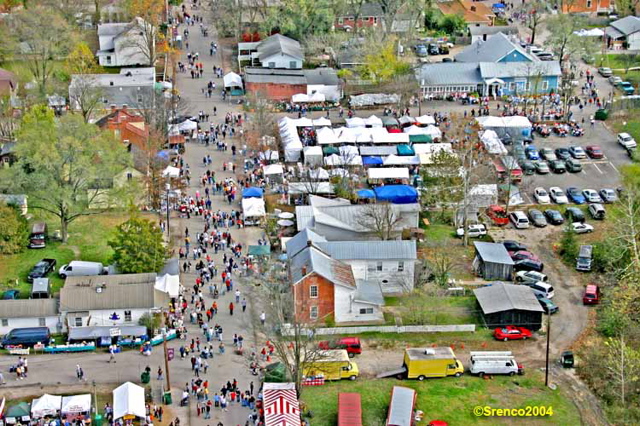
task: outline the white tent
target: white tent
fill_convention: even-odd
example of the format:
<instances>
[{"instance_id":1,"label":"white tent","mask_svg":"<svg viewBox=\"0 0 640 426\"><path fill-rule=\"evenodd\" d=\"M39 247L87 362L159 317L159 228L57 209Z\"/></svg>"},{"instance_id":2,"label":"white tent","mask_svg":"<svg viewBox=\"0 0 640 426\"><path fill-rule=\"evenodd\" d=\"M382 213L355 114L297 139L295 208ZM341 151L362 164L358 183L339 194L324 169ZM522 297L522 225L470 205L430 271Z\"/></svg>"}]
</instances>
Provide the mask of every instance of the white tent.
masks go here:
<instances>
[{"instance_id":1,"label":"white tent","mask_svg":"<svg viewBox=\"0 0 640 426\"><path fill-rule=\"evenodd\" d=\"M62 396L45 394L38 398L33 400L31 404L31 411L32 417L37 418L41 418L47 416L51 416L55 415L61 409L62 401Z\"/></svg>"},{"instance_id":2,"label":"white tent","mask_svg":"<svg viewBox=\"0 0 640 426\"><path fill-rule=\"evenodd\" d=\"M442 134L442 131L437 127L432 125L428 125L425 129L425 133L423 133L430 136L433 138L441 138Z\"/></svg>"},{"instance_id":3,"label":"white tent","mask_svg":"<svg viewBox=\"0 0 640 426\"><path fill-rule=\"evenodd\" d=\"M113 419L116 420L127 416L131 416L139 418L146 418L146 412L144 388L130 382L126 382L117 388L113 390Z\"/></svg>"},{"instance_id":4,"label":"white tent","mask_svg":"<svg viewBox=\"0 0 640 426\"><path fill-rule=\"evenodd\" d=\"M260 160L269 161L279 161L280 157L278 151L272 150L268 150L260 152L258 156Z\"/></svg>"},{"instance_id":5,"label":"white tent","mask_svg":"<svg viewBox=\"0 0 640 426\"><path fill-rule=\"evenodd\" d=\"M178 130L181 131L190 131L197 130L198 126L198 123L194 121L188 120L186 120L178 125Z\"/></svg>"},{"instance_id":6,"label":"white tent","mask_svg":"<svg viewBox=\"0 0 640 426\"><path fill-rule=\"evenodd\" d=\"M338 138L335 133L333 129L329 127L321 127L317 132L317 144L322 145L338 143Z\"/></svg>"},{"instance_id":7,"label":"white tent","mask_svg":"<svg viewBox=\"0 0 640 426\"><path fill-rule=\"evenodd\" d=\"M164 293L166 293L172 298L177 298L180 294L180 280L178 275L164 274L166 275L158 276L157 275L154 288Z\"/></svg>"},{"instance_id":8,"label":"white tent","mask_svg":"<svg viewBox=\"0 0 640 426\"><path fill-rule=\"evenodd\" d=\"M353 129L345 127L340 127L335 129L334 128L334 133L337 137L339 143L355 143L357 136Z\"/></svg>"},{"instance_id":9,"label":"white tent","mask_svg":"<svg viewBox=\"0 0 640 426\"><path fill-rule=\"evenodd\" d=\"M347 127L351 128L360 127L366 127L366 125L365 120L359 117L355 117L351 118L347 118L346 121Z\"/></svg>"},{"instance_id":10,"label":"white tent","mask_svg":"<svg viewBox=\"0 0 640 426\"><path fill-rule=\"evenodd\" d=\"M344 165L344 158L336 154L332 154L324 158L324 164L327 166L335 166Z\"/></svg>"},{"instance_id":11,"label":"white tent","mask_svg":"<svg viewBox=\"0 0 640 426\"><path fill-rule=\"evenodd\" d=\"M308 102L313 103L325 102L326 98L325 94L317 92L315 93L310 94L312 95L308 95Z\"/></svg>"},{"instance_id":12,"label":"white tent","mask_svg":"<svg viewBox=\"0 0 640 426\"><path fill-rule=\"evenodd\" d=\"M295 124L296 127L313 127L313 122L311 119L304 117L301 118L293 120Z\"/></svg>"},{"instance_id":13,"label":"white tent","mask_svg":"<svg viewBox=\"0 0 640 426\"><path fill-rule=\"evenodd\" d=\"M310 179L319 180L329 180L330 176L328 171L320 167L317 167L319 168L309 170L308 175Z\"/></svg>"},{"instance_id":14,"label":"white tent","mask_svg":"<svg viewBox=\"0 0 640 426\"><path fill-rule=\"evenodd\" d=\"M419 156L415 155L411 156L406 156L390 155L384 159L384 166L405 165L416 165L420 164Z\"/></svg>"},{"instance_id":15,"label":"white tent","mask_svg":"<svg viewBox=\"0 0 640 426\"><path fill-rule=\"evenodd\" d=\"M310 166L315 166L322 165L323 154L321 146L310 146L304 148L304 161L305 165Z\"/></svg>"},{"instance_id":16,"label":"white tent","mask_svg":"<svg viewBox=\"0 0 640 426\"><path fill-rule=\"evenodd\" d=\"M321 117L321 118L312 120L314 126L317 127L321 127L330 126L332 125L331 120L325 117Z\"/></svg>"},{"instance_id":17,"label":"white tent","mask_svg":"<svg viewBox=\"0 0 640 426\"><path fill-rule=\"evenodd\" d=\"M484 145L488 153L492 154L501 155L507 155L507 150L495 131L488 129L483 132L480 138Z\"/></svg>"},{"instance_id":18,"label":"white tent","mask_svg":"<svg viewBox=\"0 0 640 426\"><path fill-rule=\"evenodd\" d=\"M426 134L426 128L419 127L415 125L412 125L412 126L404 128L403 132L410 135L417 135Z\"/></svg>"},{"instance_id":19,"label":"white tent","mask_svg":"<svg viewBox=\"0 0 640 426\"><path fill-rule=\"evenodd\" d=\"M368 179L409 179L409 169L405 167L401 167L397 168L392 167L390 168L368 168Z\"/></svg>"},{"instance_id":20,"label":"white tent","mask_svg":"<svg viewBox=\"0 0 640 426\"><path fill-rule=\"evenodd\" d=\"M329 182L289 182L289 194L306 194L310 193L317 194L334 194L334 185Z\"/></svg>"},{"instance_id":21,"label":"white tent","mask_svg":"<svg viewBox=\"0 0 640 426\"><path fill-rule=\"evenodd\" d=\"M261 217L266 215L266 211L264 199L260 198L242 198L241 202L243 211L245 218L250 217Z\"/></svg>"},{"instance_id":22,"label":"white tent","mask_svg":"<svg viewBox=\"0 0 640 426\"><path fill-rule=\"evenodd\" d=\"M341 156L346 160L350 159L355 156L359 156L359 151L357 147L352 145L344 145L339 147L339 151Z\"/></svg>"},{"instance_id":23,"label":"white tent","mask_svg":"<svg viewBox=\"0 0 640 426\"><path fill-rule=\"evenodd\" d=\"M375 127L383 127L383 123L381 119L374 115L371 115L371 116L365 119L364 120L366 126Z\"/></svg>"},{"instance_id":24,"label":"white tent","mask_svg":"<svg viewBox=\"0 0 640 426\"><path fill-rule=\"evenodd\" d=\"M423 115L421 116L416 118L416 122L423 125L435 125L435 120L433 116L427 115Z\"/></svg>"},{"instance_id":25,"label":"white tent","mask_svg":"<svg viewBox=\"0 0 640 426\"><path fill-rule=\"evenodd\" d=\"M180 176L180 169L172 166L168 166L168 167L164 169L162 173L162 177L177 178Z\"/></svg>"},{"instance_id":26,"label":"white tent","mask_svg":"<svg viewBox=\"0 0 640 426\"><path fill-rule=\"evenodd\" d=\"M446 151L453 154L453 151L451 143L436 143L432 144L417 144L411 145L416 155L423 154L427 154L436 153L442 151Z\"/></svg>"},{"instance_id":27,"label":"white tent","mask_svg":"<svg viewBox=\"0 0 640 426\"><path fill-rule=\"evenodd\" d=\"M63 415L67 413L75 414L80 413L89 412L91 408L91 394L82 394L80 395L66 396L62 398L61 408L61 412Z\"/></svg>"},{"instance_id":28,"label":"white tent","mask_svg":"<svg viewBox=\"0 0 640 426\"><path fill-rule=\"evenodd\" d=\"M508 116L504 117L488 116L484 116L480 117L477 117L476 120L482 127L487 128L495 128L514 127L531 128L531 123L527 117L519 116Z\"/></svg>"},{"instance_id":29,"label":"white tent","mask_svg":"<svg viewBox=\"0 0 640 426\"><path fill-rule=\"evenodd\" d=\"M224 87L243 87L242 78L237 74L233 72L230 72L224 76L223 79Z\"/></svg>"},{"instance_id":30,"label":"white tent","mask_svg":"<svg viewBox=\"0 0 640 426\"><path fill-rule=\"evenodd\" d=\"M283 166L280 164L273 164L269 165L266 165L262 166L265 175L283 174L284 172Z\"/></svg>"},{"instance_id":31,"label":"white tent","mask_svg":"<svg viewBox=\"0 0 640 426\"><path fill-rule=\"evenodd\" d=\"M305 94L294 94L291 99L292 103L301 103L308 102L309 97Z\"/></svg>"},{"instance_id":32,"label":"white tent","mask_svg":"<svg viewBox=\"0 0 640 426\"><path fill-rule=\"evenodd\" d=\"M601 29L597 28L593 28L588 30L586 29L582 29L574 32L577 36L584 37L601 37L605 35L605 32Z\"/></svg>"},{"instance_id":33,"label":"white tent","mask_svg":"<svg viewBox=\"0 0 640 426\"><path fill-rule=\"evenodd\" d=\"M297 132L297 120L286 117L279 120L280 136L285 153L285 161L290 162L295 162L299 160L303 147L302 143Z\"/></svg>"}]
</instances>

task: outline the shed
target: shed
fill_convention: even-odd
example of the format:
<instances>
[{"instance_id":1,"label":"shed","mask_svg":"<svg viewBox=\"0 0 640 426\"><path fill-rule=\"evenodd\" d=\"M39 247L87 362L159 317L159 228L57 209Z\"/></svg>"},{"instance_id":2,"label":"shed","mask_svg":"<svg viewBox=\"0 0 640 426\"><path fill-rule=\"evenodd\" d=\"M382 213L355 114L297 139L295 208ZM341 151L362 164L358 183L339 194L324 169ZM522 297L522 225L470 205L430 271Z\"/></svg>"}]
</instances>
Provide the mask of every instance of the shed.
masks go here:
<instances>
[{"instance_id":1,"label":"shed","mask_svg":"<svg viewBox=\"0 0 640 426\"><path fill-rule=\"evenodd\" d=\"M46 299L50 297L50 286L48 278L38 278L34 280L32 285L31 298L34 299Z\"/></svg>"},{"instance_id":2,"label":"shed","mask_svg":"<svg viewBox=\"0 0 640 426\"><path fill-rule=\"evenodd\" d=\"M478 242L474 242L476 256L473 262L473 267L477 274L488 280L511 280L513 273L514 263L503 244L498 243Z\"/></svg>"},{"instance_id":3,"label":"shed","mask_svg":"<svg viewBox=\"0 0 640 426\"><path fill-rule=\"evenodd\" d=\"M495 283L492 285L473 290L479 306L482 311L484 321L487 327L492 328L502 327L508 325L513 325L526 328L535 331L541 329L543 309L538 301L531 288L525 285L517 285L501 283Z\"/></svg>"}]
</instances>

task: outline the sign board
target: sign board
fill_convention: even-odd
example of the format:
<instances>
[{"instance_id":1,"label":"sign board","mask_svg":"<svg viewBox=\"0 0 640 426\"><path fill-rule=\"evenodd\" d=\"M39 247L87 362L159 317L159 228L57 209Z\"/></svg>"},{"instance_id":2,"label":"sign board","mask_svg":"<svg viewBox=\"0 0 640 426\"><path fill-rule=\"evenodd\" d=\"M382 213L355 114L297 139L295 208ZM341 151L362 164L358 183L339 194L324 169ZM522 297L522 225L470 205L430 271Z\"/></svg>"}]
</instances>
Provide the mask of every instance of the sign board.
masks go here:
<instances>
[{"instance_id":1,"label":"sign board","mask_svg":"<svg viewBox=\"0 0 640 426\"><path fill-rule=\"evenodd\" d=\"M8 351L10 355L29 355L30 349L31 348L17 348L15 349L9 349Z\"/></svg>"},{"instance_id":2,"label":"sign board","mask_svg":"<svg viewBox=\"0 0 640 426\"><path fill-rule=\"evenodd\" d=\"M167 348L167 358L170 362L173 358L174 360L175 352L174 348Z\"/></svg>"},{"instance_id":3,"label":"sign board","mask_svg":"<svg viewBox=\"0 0 640 426\"><path fill-rule=\"evenodd\" d=\"M34 345L33 350L34 348L34 351L40 350L44 350L45 346L45 345L39 342L38 343Z\"/></svg>"},{"instance_id":4,"label":"sign board","mask_svg":"<svg viewBox=\"0 0 640 426\"><path fill-rule=\"evenodd\" d=\"M121 336L121 330L118 328L112 328L108 331L110 332L110 336L113 337Z\"/></svg>"}]
</instances>

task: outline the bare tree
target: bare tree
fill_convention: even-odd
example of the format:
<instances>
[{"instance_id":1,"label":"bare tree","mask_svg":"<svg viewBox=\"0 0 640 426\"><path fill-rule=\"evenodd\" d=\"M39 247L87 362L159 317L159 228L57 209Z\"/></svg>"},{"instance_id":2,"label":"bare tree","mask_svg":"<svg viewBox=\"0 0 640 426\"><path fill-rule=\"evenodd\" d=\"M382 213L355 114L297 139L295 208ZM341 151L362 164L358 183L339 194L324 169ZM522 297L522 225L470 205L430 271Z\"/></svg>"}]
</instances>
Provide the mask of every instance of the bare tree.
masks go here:
<instances>
[{"instance_id":1,"label":"bare tree","mask_svg":"<svg viewBox=\"0 0 640 426\"><path fill-rule=\"evenodd\" d=\"M429 243L425 249L426 255L426 270L430 275L438 286L442 288L447 288L449 284L450 275L458 265L456 261L457 257L451 250L451 245L442 243Z\"/></svg>"},{"instance_id":2,"label":"bare tree","mask_svg":"<svg viewBox=\"0 0 640 426\"><path fill-rule=\"evenodd\" d=\"M182 115L186 114L189 110L189 106L188 102L173 92L167 95L165 92L155 90L143 93L139 98L129 100L133 108L138 110L152 130L163 137L166 141L168 137L168 123L175 121Z\"/></svg>"},{"instance_id":3,"label":"bare tree","mask_svg":"<svg viewBox=\"0 0 640 426\"><path fill-rule=\"evenodd\" d=\"M79 74L72 77L69 94L70 98L69 100L72 107L80 111L85 121L88 122L91 116L100 104L104 93L102 89L97 83L96 79L93 75L87 74Z\"/></svg>"},{"instance_id":4,"label":"bare tree","mask_svg":"<svg viewBox=\"0 0 640 426\"><path fill-rule=\"evenodd\" d=\"M395 209L393 204L387 203L376 203L364 206L359 217L356 220L359 225L365 228L382 240L390 240L398 230L398 226L402 222L402 218L399 212Z\"/></svg>"},{"instance_id":5,"label":"bare tree","mask_svg":"<svg viewBox=\"0 0 640 426\"><path fill-rule=\"evenodd\" d=\"M640 366L640 352L629 346L625 340L624 334L615 339L611 338L606 341L607 356L605 359L605 368L609 373L609 377L617 390L613 392L619 397L621 406L625 407L630 388L637 388L639 382Z\"/></svg>"}]
</instances>

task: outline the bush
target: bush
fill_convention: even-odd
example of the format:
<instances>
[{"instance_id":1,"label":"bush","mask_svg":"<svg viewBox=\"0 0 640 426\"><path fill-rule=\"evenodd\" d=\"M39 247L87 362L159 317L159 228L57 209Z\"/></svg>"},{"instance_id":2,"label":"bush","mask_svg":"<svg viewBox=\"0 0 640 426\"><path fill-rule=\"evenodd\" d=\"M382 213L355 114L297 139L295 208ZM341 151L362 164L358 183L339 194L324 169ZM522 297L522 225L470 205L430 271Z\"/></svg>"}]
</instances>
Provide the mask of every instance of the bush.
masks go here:
<instances>
[{"instance_id":1,"label":"bush","mask_svg":"<svg viewBox=\"0 0 640 426\"><path fill-rule=\"evenodd\" d=\"M568 263L573 263L577 257L579 252L579 245L574 232L568 228L567 228L564 233L562 238L560 242L560 248L559 253L563 260Z\"/></svg>"},{"instance_id":2,"label":"bush","mask_svg":"<svg viewBox=\"0 0 640 426\"><path fill-rule=\"evenodd\" d=\"M14 254L22 252L26 247L28 243L29 232L27 220L21 214L18 208L14 206L0 205L0 254Z\"/></svg>"}]
</instances>

